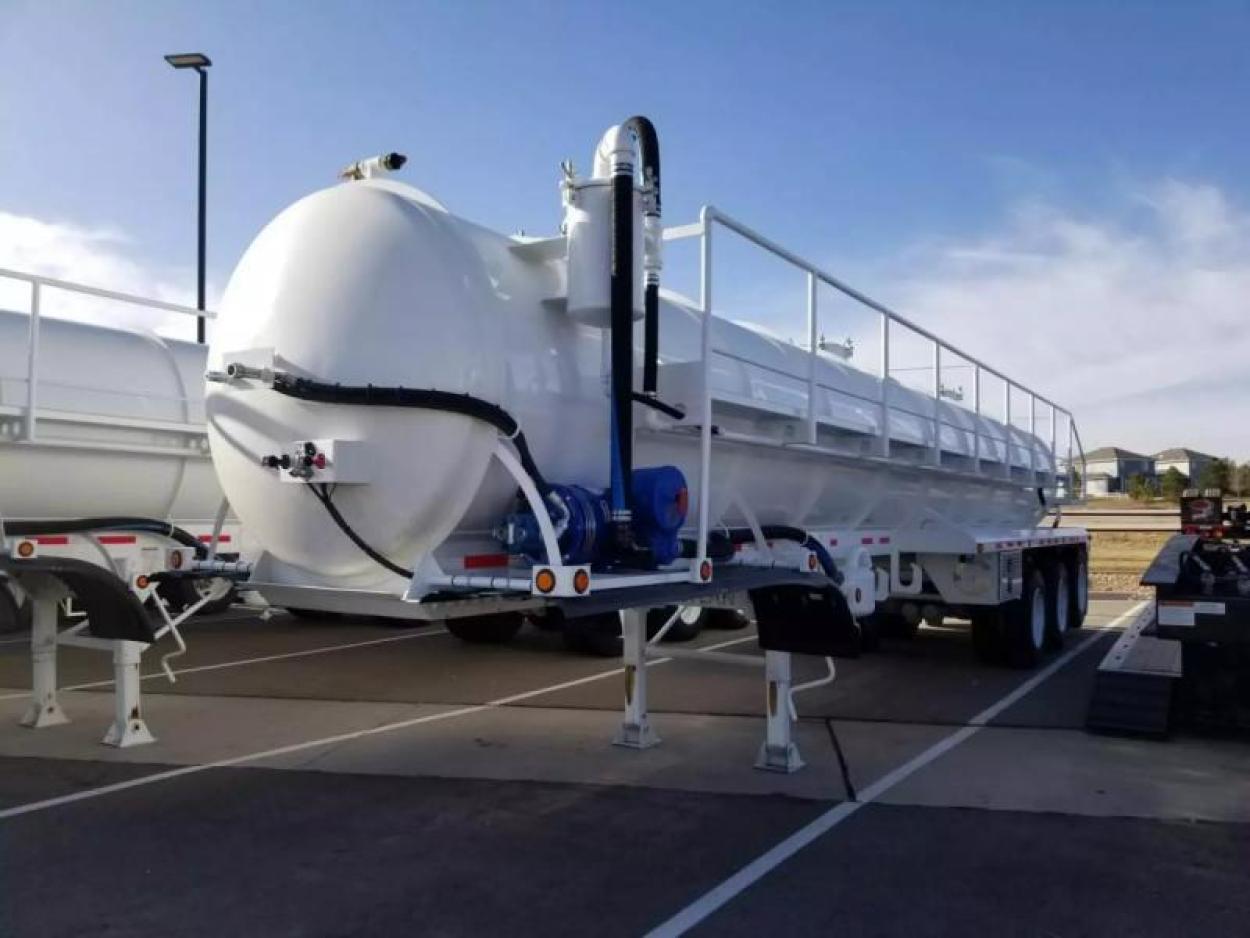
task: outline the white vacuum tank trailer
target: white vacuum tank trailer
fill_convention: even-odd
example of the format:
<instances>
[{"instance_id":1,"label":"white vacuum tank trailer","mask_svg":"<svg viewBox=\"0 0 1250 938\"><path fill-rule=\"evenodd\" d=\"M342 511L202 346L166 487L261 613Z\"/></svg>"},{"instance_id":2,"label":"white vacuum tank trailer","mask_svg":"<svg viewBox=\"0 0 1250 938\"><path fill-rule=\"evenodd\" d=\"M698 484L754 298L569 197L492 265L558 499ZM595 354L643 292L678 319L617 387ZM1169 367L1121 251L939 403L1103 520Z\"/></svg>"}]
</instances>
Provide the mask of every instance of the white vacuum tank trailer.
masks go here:
<instances>
[{"instance_id":1,"label":"white vacuum tank trailer","mask_svg":"<svg viewBox=\"0 0 1250 938\"><path fill-rule=\"evenodd\" d=\"M1073 487L1056 460L1060 429L1076 438L1068 412L1012 382L1006 404L1026 402L1029 421L991 419L980 407L980 378L1003 377L713 208L694 227L662 229L659 142L650 121L634 117L603 135L588 179L564 166L562 234L544 239L509 237L455 216L429 195L384 176L396 155L354 165L343 183L305 197L279 214L247 249L225 292L210 353L206 408L212 459L223 489L248 535L263 547L248 584L278 606L447 620L461 637L483 641L510 638L525 617L619 650L618 609L689 606L724 607L754 607L766 649L856 654L882 628L901 629L952 611L973 616L984 653L1031 664L1084 610L1085 533L1036 524ZM799 269L808 278L810 342L797 345L711 315L713 230L727 227ZM815 296L821 283L865 304L883 319L885 373L870 374L819 347ZM936 346L934 394L906 388L888 372L889 328L917 331ZM702 238L703 295L696 301L660 289L662 242L681 237ZM968 406L944 399L941 355L957 355L976 367L977 399Z\"/></svg>"}]
</instances>

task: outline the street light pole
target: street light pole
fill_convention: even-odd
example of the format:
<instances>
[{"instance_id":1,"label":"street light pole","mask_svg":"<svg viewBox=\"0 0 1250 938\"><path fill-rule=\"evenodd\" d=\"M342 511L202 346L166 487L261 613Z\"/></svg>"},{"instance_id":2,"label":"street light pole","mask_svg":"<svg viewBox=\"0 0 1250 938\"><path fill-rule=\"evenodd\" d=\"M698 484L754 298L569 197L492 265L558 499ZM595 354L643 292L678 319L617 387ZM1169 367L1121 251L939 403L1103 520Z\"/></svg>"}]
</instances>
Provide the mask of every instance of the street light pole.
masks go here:
<instances>
[{"instance_id":1,"label":"street light pole","mask_svg":"<svg viewBox=\"0 0 1250 938\"><path fill-rule=\"evenodd\" d=\"M165 56L166 61L176 69L193 69L199 74L199 140L198 163L198 222L197 267L197 309L203 312L206 308L206 170L207 148L207 69L213 62L203 53L186 53ZM200 315L197 319L197 341L202 345L205 341L205 317Z\"/></svg>"},{"instance_id":2,"label":"street light pole","mask_svg":"<svg viewBox=\"0 0 1250 938\"><path fill-rule=\"evenodd\" d=\"M197 309L203 312L206 308L205 284L206 278L206 151L207 123L207 70L199 67L199 149L198 172L198 259L197 282ZM206 336L205 317L201 316L197 318L197 343L204 344Z\"/></svg>"}]
</instances>

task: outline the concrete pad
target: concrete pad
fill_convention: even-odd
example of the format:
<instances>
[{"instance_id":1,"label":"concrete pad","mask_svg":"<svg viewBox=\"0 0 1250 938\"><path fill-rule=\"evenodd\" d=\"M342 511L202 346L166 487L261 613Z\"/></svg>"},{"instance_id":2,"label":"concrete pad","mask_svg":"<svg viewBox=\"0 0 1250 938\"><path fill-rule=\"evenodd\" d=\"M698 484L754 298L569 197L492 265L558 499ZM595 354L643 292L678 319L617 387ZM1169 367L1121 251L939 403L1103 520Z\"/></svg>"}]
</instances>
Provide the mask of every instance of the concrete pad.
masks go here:
<instances>
[{"instance_id":1,"label":"concrete pad","mask_svg":"<svg viewBox=\"0 0 1250 938\"><path fill-rule=\"evenodd\" d=\"M341 733L445 711L448 707L318 701L272 700L256 698L206 698L170 695L144 697L144 717L157 743L118 750L100 743L112 720L112 695L71 691L60 696L71 723L36 731L17 724L25 704L15 701L0 702L0 756L31 757L123 763L202 764Z\"/></svg>"},{"instance_id":2,"label":"concrete pad","mask_svg":"<svg viewBox=\"0 0 1250 938\"><path fill-rule=\"evenodd\" d=\"M882 801L897 804L970 807L1099 816L1250 822L1250 749L1243 741L1210 739L1136 740L1093 735L1078 731L987 728L884 794Z\"/></svg>"}]
</instances>

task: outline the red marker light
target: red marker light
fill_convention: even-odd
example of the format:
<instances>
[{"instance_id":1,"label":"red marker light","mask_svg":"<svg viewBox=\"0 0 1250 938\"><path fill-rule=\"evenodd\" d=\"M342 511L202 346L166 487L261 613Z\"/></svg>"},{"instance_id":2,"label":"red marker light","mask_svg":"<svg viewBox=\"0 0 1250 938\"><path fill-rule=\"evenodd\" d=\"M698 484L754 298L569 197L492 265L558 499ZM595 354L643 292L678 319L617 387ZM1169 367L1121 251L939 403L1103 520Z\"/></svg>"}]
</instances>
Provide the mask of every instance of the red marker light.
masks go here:
<instances>
[{"instance_id":1,"label":"red marker light","mask_svg":"<svg viewBox=\"0 0 1250 938\"><path fill-rule=\"evenodd\" d=\"M318 452L313 458L313 463L316 468L320 469L324 469L326 465L326 454Z\"/></svg>"}]
</instances>

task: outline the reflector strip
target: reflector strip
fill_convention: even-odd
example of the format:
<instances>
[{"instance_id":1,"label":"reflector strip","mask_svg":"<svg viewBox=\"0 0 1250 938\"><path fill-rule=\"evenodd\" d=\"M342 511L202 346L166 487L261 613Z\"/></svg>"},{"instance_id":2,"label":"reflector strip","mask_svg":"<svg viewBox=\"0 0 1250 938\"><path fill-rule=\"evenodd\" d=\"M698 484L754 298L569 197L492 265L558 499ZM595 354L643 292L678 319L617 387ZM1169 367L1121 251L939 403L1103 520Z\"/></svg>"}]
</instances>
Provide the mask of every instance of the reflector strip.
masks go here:
<instances>
[{"instance_id":1,"label":"reflector strip","mask_svg":"<svg viewBox=\"0 0 1250 938\"><path fill-rule=\"evenodd\" d=\"M508 566L509 555L505 553L497 553L495 554L486 554L466 555L463 559L463 569L475 569L504 567Z\"/></svg>"},{"instance_id":2,"label":"reflector strip","mask_svg":"<svg viewBox=\"0 0 1250 938\"><path fill-rule=\"evenodd\" d=\"M97 539L100 544L107 545L133 544L137 542L137 537L133 535L100 535Z\"/></svg>"},{"instance_id":3,"label":"reflector strip","mask_svg":"<svg viewBox=\"0 0 1250 938\"><path fill-rule=\"evenodd\" d=\"M218 539L218 543L230 543L232 539L231 535L222 533ZM200 535L199 540L204 543L212 543L212 535Z\"/></svg>"},{"instance_id":4,"label":"reflector strip","mask_svg":"<svg viewBox=\"0 0 1250 938\"><path fill-rule=\"evenodd\" d=\"M70 541L69 535L37 535L32 538L38 545L68 545Z\"/></svg>"}]
</instances>

